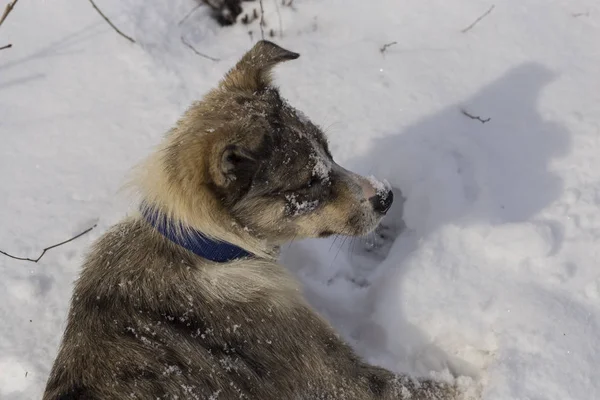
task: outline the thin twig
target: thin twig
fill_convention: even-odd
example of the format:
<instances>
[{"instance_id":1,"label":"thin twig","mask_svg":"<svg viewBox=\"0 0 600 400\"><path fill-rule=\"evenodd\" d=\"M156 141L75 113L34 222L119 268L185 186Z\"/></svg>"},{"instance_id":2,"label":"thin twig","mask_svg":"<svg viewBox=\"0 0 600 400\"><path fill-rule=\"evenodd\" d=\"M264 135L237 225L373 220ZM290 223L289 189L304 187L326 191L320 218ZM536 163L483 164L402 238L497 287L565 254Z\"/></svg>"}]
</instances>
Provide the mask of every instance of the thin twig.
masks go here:
<instances>
[{"instance_id":1,"label":"thin twig","mask_svg":"<svg viewBox=\"0 0 600 400\"><path fill-rule=\"evenodd\" d=\"M17 260L28 261L36 263L44 256L47 251L65 244L70 242L86 234L96 227L98 224L94 224L93 226L89 228L75 236L69 239L54 245L48 247L44 249L38 258L34 259L14 256L5 252L0 249L0 253L9 257Z\"/></svg>"},{"instance_id":2,"label":"thin twig","mask_svg":"<svg viewBox=\"0 0 600 400\"><path fill-rule=\"evenodd\" d=\"M261 39L264 40L264 31L263 27L264 21L264 15L263 0L259 0L260 7L261 13L259 25L260 25L261 35Z\"/></svg>"},{"instance_id":3,"label":"thin twig","mask_svg":"<svg viewBox=\"0 0 600 400\"><path fill-rule=\"evenodd\" d=\"M479 17L470 25L466 28L460 31L463 33L465 33L472 29L472 28L484 18L492 12L492 11L495 7L495 5L492 5L486 12Z\"/></svg>"},{"instance_id":4,"label":"thin twig","mask_svg":"<svg viewBox=\"0 0 600 400\"><path fill-rule=\"evenodd\" d=\"M296 9L293 3L294 0L288 0L290 1L286 3L286 0L282 0L282 5L286 7L288 7L295 11L296 11Z\"/></svg>"},{"instance_id":5,"label":"thin twig","mask_svg":"<svg viewBox=\"0 0 600 400\"><path fill-rule=\"evenodd\" d=\"M581 17L584 16L589 17L590 14L588 10L587 12L574 13L571 15L575 18Z\"/></svg>"},{"instance_id":6,"label":"thin twig","mask_svg":"<svg viewBox=\"0 0 600 400\"><path fill-rule=\"evenodd\" d=\"M0 25L1 25L15 6L18 1L19 0L14 0L10 3L8 3L1 17L0 18Z\"/></svg>"},{"instance_id":7,"label":"thin twig","mask_svg":"<svg viewBox=\"0 0 600 400\"><path fill-rule=\"evenodd\" d=\"M277 13L278 15L279 29L280 33L280 37L284 37L283 36L282 17L281 16L278 0L273 0L275 4Z\"/></svg>"},{"instance_id":8,"label":"thin twig","mask_svg":"<svg viewBox=\"0 0 600 400\"><path fill-rule=\"evenodd\" d=\"M383 55L387 49L388 48L397 44L397 42L395 41L393 42L392 42L385 44L380 48L380 51Z\"/></svg>"},{"instance_id":9,"label":"thin twig","mask_svg":"<svg viewBox=\"0 0 600 400\"><path fill-rule=\"evenodd\" d=\"M125 34L116 27L102 12L96 5L93 0L89 0L92 5L94 8L103 18L116 32L128 40L132 43L136 43L135 40Z\"/></svg>"},{"instance_id":10,"label":"thin twig","mask_svg":"<svg viewBox=\"0 0 600 400\"><path fill-rule=\"evenodd\" d=\"M181 34L180 38L183 44L187 46L189 48L197 55L210 60L216 62L220 61L220 59L212 57L200 52L193 47L190 43L186 41L185 37L182 35Z\"/></svg>"},{"instance_id":11,"label":"thin twig","mask_svg":"<svg viewBox=\"0 0 600 400\"><path fill-rule=\"evenodd\" d=\"M8 3L1 17L0 18L0 25L1 25L15 6L18 1L19 0L14 0L10 3ZM7 49L12 47L12 43L4 46L0 47L0 50Z\"/></svg>"},{"instance_id":12,"label":"thin twig","mask_svg":"<svg viewBox=\"0 0 600 400\"><path fill-rule=\"evenodd\" d=\"M178 26L182 26L180 25L186 20L199 8L203 5L204 5L204 3L200 3L191 10L178 22Z\"/></svg>"},{"instance_id":13,"label":"thin twig","mask_svg":"<svg viewBox=\"0 0 600 400\"><path fill-rule=\"evenodd\" d=\"M461 109L462 114L470 118L471 119L480 121L483 125L491 120L491 117L489 117L485 119L483 119L479 116L475 116L471 114L464 109Z\"/></svg>"}]
</instances>

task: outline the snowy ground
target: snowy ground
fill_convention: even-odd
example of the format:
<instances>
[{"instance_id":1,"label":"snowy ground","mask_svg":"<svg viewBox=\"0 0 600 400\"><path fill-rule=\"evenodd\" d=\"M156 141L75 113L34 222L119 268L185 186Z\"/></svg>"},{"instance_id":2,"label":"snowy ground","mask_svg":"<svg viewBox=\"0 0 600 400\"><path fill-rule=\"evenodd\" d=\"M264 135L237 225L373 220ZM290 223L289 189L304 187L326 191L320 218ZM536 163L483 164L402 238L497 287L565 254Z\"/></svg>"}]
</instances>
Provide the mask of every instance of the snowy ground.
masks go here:
<instances>
[{"instance_id":1,"label":"snowy ground","mask_svg":"<svg viewBox=\"0 0 600 400\"><path fill-rule=\"evenodd\" d=\"M422 375L448 367L458 373L477 375L486 381L484 399L589 400L600 399L600 380L595 379L600 361L600 109L600 4L595 0L506 0L497 2L492 12L466 33L460 32L494 4L491 0L294 0L294 8L280 5L281 26L272 0L264 0L267 37L273 28L276 42L301 54L301 58L280 67L275 74L285 97L328 131L337 161L351 169L388 179L407 199L403 209L398 200L386 222L385 239L295 242L284 252L284 262L304 281L308 298L367 359L396 370ZM0 250L35 259L43 249L98 223L90 234L47 253L37 264L0 257L0 397L4 399L39 399L62 333L72 284L88 245L128 211L130 203L117 193L129 169L154 146L192 100L202 97L261 34L257 24L219 29L202 7L179 25L180 21L196 4L191 0L95 0L117 25L139 42L133 45L113 32L86 1L58 0L21 0L0 29L0 46L12 42L13 48L0 51ZM181 42L181 34L195 49L221 61L203 59ZM461 114L461 109L489 121L484 124ZM382 54L381 46L397 41Z\"/></svg>"}]
</instances>

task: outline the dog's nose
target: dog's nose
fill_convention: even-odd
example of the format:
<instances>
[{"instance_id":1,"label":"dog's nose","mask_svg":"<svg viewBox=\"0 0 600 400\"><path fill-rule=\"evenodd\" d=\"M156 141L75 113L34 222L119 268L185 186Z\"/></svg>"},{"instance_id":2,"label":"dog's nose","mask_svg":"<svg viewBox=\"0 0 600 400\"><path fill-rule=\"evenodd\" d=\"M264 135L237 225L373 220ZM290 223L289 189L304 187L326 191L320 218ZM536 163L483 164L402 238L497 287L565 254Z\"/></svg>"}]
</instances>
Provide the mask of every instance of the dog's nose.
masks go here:
<instances>
[{"instance_id":1,"label":"dog's nose","mask_svg":"<svg viewBox=\"0 0 600 400\"><path fill-rule=\"evenodd\" d=\"M375 196L371 197L369 200L373 207L375 211L381 214L386 214L390 208L393 202L393 193L390 189L389 191L383 193L379 193Z\"/></svg>"}]
</instances>

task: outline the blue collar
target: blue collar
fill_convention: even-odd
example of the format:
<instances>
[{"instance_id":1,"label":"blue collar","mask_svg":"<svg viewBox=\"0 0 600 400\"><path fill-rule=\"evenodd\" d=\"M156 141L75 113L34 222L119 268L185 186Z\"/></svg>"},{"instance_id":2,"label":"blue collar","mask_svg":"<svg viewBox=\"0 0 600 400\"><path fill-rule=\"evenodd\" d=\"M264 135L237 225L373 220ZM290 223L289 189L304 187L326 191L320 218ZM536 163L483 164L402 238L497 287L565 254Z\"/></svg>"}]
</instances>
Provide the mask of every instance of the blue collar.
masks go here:
<instances>
[{"instance_id":1,"label":"blue collar","mask_svg":"<svg viewBox=\"0 0 600 400\"><path fill-rule=\"evenodd\" d=\"M253 256L252 254L241 248L230 243L218 241L210 238L197 230L169 220L166 216L148 207L142 205L141 210L142 214L145 218L155 229L172 242L183 247L199 256L211 261L221 263L229 262L239 259Z\"/></svg>"}]
</instances>

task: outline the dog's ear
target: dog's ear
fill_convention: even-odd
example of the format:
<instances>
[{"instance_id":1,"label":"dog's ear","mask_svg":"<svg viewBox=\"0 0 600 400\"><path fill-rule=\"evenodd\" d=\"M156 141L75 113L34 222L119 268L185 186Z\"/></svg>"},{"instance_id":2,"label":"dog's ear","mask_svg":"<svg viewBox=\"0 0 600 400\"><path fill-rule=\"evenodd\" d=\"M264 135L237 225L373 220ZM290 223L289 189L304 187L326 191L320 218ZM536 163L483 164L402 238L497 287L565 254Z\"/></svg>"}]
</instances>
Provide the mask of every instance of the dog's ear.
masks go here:
<instances>
[{"instance_id":1,"label":"dog's ear","mask_svg":"<svg viewBox=\"0 0 600 400\"><path fill-rule=\"evenodd\" d=\"M228 89L254 91L260 90L270 85L271 81L271 70L278 63L298 58L299 54L284 49L269 41L261 40L250 50L246 53L233 69L230 70L220 85Z\"/></svg>"},{"instance_id":2,"label":"dog's ear","mask_svg":"<svg viewBox=\"0 0 600 400\"><path fill-rule=\"evenodd\" d=\"M251 183L252 179L257 167L257 160L251 152L238 145L232 144L225 147L222 152L219 159L219 183L226 186L234 182L242 185Z\"/></svg>"}]
</instances>

